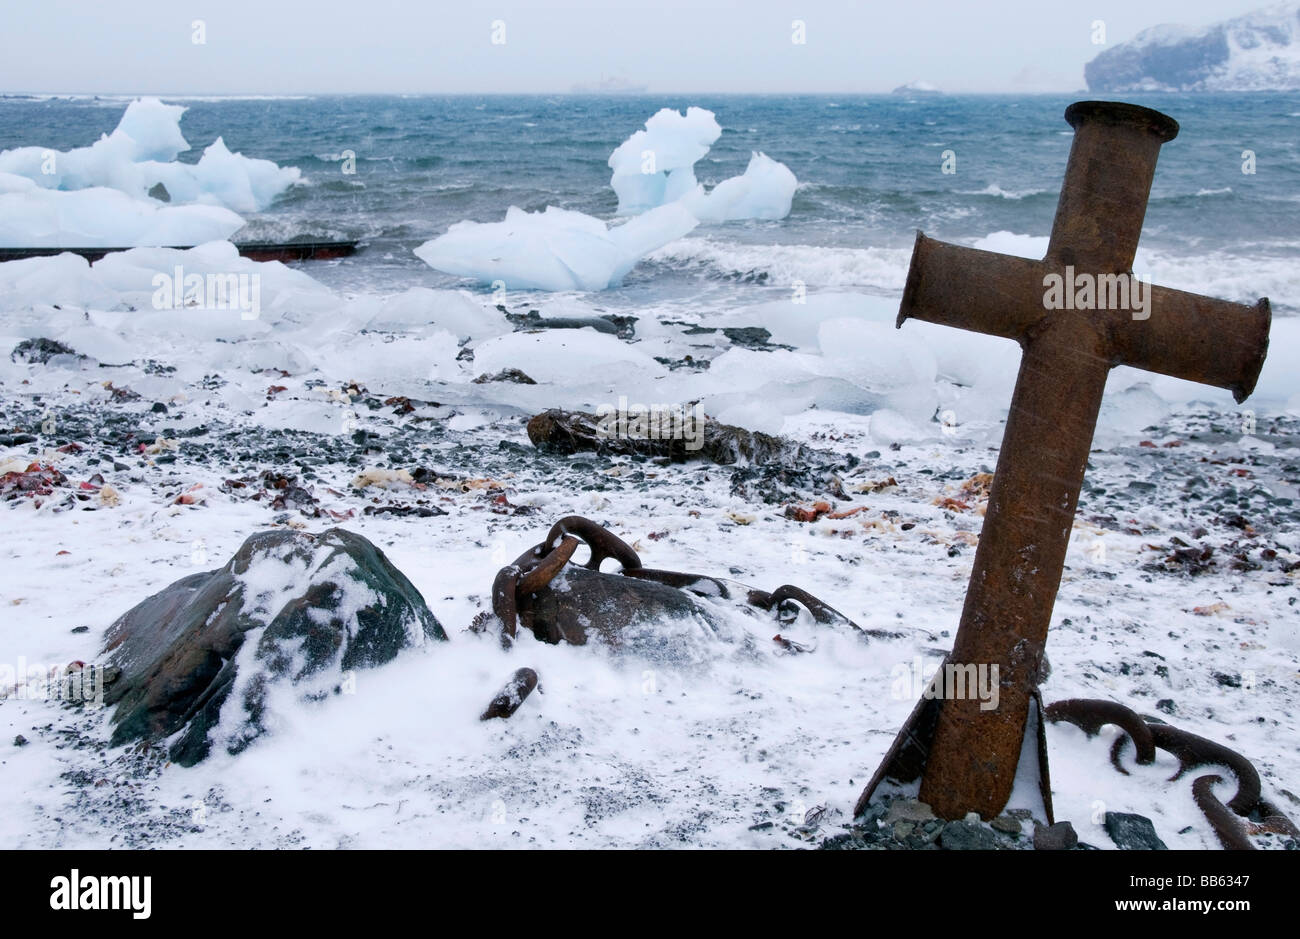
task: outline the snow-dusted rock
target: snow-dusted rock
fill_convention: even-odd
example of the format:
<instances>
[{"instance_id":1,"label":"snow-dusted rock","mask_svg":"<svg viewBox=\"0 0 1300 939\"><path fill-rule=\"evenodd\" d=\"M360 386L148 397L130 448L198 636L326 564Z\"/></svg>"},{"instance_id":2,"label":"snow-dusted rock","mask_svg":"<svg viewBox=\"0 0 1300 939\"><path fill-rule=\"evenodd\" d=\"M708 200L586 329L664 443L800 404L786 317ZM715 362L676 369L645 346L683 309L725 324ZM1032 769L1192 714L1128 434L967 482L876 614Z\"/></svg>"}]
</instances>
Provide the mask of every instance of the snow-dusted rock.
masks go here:
<instances>
[{"instance_id":1,"label":"snow-dusted rock","mask_svg":"<svg viewBox=\"0 0 1300 939\"><path fill-rule=\"evenodd\" d=\"M272 685L292 684L299 698L311 700L348 690L351 670L385 664L406 649L447 637L415 588L371 541L340 528L317 535L282 530L261 532L250 537L222 569L187 576L135 606L109 628L105 650L122 676L108 688L104 703L116 706L112 744L169 739L171 760L191 766L207 756L215 742L235 754L270 729Z\"/></svg>"}]
</instances>

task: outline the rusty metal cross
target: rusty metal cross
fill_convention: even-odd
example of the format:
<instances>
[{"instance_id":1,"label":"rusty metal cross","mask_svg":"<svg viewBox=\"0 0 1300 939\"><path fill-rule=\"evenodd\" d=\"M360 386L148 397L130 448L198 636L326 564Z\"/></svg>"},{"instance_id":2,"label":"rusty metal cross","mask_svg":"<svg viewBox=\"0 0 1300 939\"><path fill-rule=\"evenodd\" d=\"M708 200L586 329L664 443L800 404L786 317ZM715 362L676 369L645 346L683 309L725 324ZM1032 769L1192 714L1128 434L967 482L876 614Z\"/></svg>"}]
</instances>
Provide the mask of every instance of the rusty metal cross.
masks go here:
<instances>
[{"instance_id":1,"label":"rusty metal cross","mask_svg":"<svg viewBox=\"0 0 1300 939\"><path fill-rule=\"evenodd\" d=\"M1270 317L1267 298L1252 306L1223 301L1135 281L1131 272L1160 146L1177 135L1178 123L1160 112L1128 104L1086 101L1069 106L1064 115L1075 131L1046 257L1040 262L938 242L918 233L897 325L910 317L1017 340L1024 350L957 636L944 667L997 666L1000 689L995 709L973 697L921 700L857 804L860 813L881 781L911 782L921 777L920 796L943 818L961 818L972 810L989 819L1004 808L1012 791L1031 705L1036 699L1042 657L1108 371L1121 364L1231 390L1239 403L1253 391L1266 354Z\"/></svg>"}]
</instances>

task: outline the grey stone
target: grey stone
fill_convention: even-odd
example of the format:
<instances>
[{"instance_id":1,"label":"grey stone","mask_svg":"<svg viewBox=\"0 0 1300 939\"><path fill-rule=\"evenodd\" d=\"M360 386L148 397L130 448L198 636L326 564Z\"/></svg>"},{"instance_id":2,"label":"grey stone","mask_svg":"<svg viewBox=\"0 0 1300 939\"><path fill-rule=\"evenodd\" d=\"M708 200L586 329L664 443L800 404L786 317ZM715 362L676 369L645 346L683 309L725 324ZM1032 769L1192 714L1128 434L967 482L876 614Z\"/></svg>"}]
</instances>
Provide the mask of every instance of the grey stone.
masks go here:
<instances>
[{"instance_id":1,"label":"grey stone","mask_svg":"<svg viewBox=\"0 0 1300 939\"><path fill-rule=\"evenodd\" d=\"M925 822L936 818L929 804L917 800L903 798L894 800L889 806L887 813L884 817L884 821L891 824L898 821Z\"/></svg>"},{"instance_id":2,"label":"grey stone","mask_svg":"<svg viewBox=\"0 0 1300 939\"><path fill-rule=\"evenodd\" d=\"M1033 841L1035 850L1070 850L1077 846L1079 842L1078 837L1071 823L1067 821L1062 821L1049 826L1041 825L1035 827Z\"/></svg>"},{"instance_id":3,"label":"grey stone","mask_svg":"<svg viewBox=\"0 0 1300 939\"><path fill-rule=\"evenodd\" d=\"M942 848L946 850L996 850L1001 846L996 835L984 826L967 821L954 821L945 826L939 840Z\"/></svg>"},{"instance_id":4,"label":"grey stone","mask_svg":"<svg viewBox=\"0 0 1300 939\"><path fill-rule=\"evenodd\" d=\"M45 338L24 339L16 345L11 353L11 360L15 362L23 362L31 364L47 364L52 357L61 356L81 357L73 349L58 341Z\"/></svg>"},{"instance_id":5,"label":"grey stone","mask_svg":"<svg viewBox=\"0 0 1300 939\"><path fill-rule=\"evenodd\" d=\"M162 182L158 182L148 190L148 196L165 203L169 203L171 199L170 193Z\"/></svg>"},{"instance_id":6,"label":"grey stone","mask_svg":"<svg viewBox=\"0 0 1300 939\"><path fill-rule=\"evenodd\" d=\"M505 368L492 375L484 373L475 378L472 383L481 384L501 382L535 385L536 381L522 371L516 368Z\"/></svg>"},{"instance_id":7,"label":"grey stone","mask_svg":"<svg viewBox=\"0 0 1300 939\"><path fill-rule=\"evenodd\" d=\"M273 682L303 685L305 696L317 698L339 690L352 670L385 664L405 648L447 636L415 588L372 542L337 527L317 535L289 530L266 531L251 536L222 569L188 575L137 605L109 627L105 651L120 674L105 694L105 705L114 706L112 746L140 739L153 742L177 735L168 752L172 761L188 767L207 757L223 705L234 692L240 708L236 726L224 735L227 752L237 753L263 733L267 691ZM254 643L252 657L240 654L247 638ZM265 582L282 585L274 589L256 586ZM255 565L254 580L246 579Z\"/></svg>"},{"instance_id":8,"label":"grey stone","mask_svg":"<svg viewBox=\"0 0 1300 939\"><path fill-rule=\"evenodd\" d=\"M1008 815L1001 815L991 820L990 825L994 830L1010 835L1017 835L1021 833L1022 827L1019 820Z\"/></svg>"},{"instance_id":9,"label":"grey stone","mask_svg":"<svg viewBox=\"0 0 1300 939\"><path fill-rule=\"evenodd\" d=\"M1159 838L1150 819L1140 815L1131 813L1105 812L1104 827L1114 843L1120 848L1126 850L1167 850L1167 846Z\"/></svg>"}]
</instances>

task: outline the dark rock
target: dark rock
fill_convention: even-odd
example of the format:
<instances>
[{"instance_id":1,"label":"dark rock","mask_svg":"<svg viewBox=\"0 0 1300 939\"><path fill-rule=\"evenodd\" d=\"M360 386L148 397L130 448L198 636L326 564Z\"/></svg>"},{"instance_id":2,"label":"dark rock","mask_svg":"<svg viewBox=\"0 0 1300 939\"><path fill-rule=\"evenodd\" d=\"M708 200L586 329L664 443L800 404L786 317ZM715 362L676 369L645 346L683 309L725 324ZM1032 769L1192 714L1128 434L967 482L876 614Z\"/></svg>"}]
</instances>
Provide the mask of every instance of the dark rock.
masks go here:
<instances>
[{"instance_id":1,"label":"dark rock","mask_svg":"<svg viewBox=\"0 0 1300 939\"><path fill-rule=\"evenodd\" d=\"M1173 699L1162 699L1157 701L1156 708L1166 714L1172 715L1177 712L1177 708Z\"/></svg>"},{"instance_id":2,"label":"dark rock","mask_svg":"<svg viewBox=\"0 0 1300 939\"><path fill-rule=\"evenodd\" d=\"M1067 821L1061 821L1049 826L1035 826L1033 838L1034 850L1073 850L1079 843L1079 839L1071 823Z\"/></svg>"},{"instance_id":3,"label":"dark rock","mask_svg":"<svg viewBox=\"0 0 1300 939\"><path fill-rule=\"evenodd\" d=\"M906 798L898 798L888 805L888 810L884 817L885 823L894 823L900 821L922 822L936 819L931 806L918 800Z\"/></svg>"},{"instance_id":4,"label":"dark rock","mask_svg":"<svg viewBox=\"0 0 1300 939\"><path fill-rule=\"evenodd\" d=\"M635 323L639 317L628 315L610 314L588 317L544 317L536 310L530 310L524 313L511 313L499 304L497 309L504 313L507 320L513 324L517 330L568 328L593 328L603 333L617 335L619 339L630 340L635 336Z\"/></svg>"},{"instance_id":5,"label":"dark rock","mask_svg":"<svg viewBox=\"0 0 1300 939\"><path fill-rule=\"evenodd\" d=\"M991 820L990 825L993 829L1004 834L1011 835L1019 835L1023 829L1019 820L1008 815L1000 815Z\"/></svg>"},{"instance_id":6,"label":"dark rock","mask_svg":"<svg viewBox=\"0 0 1300 939\"><path fill-rule=\"evenodd\" d=\"M26 745L30 742L22 735L21 734L14 736L13 745L17 747L21 747Z\"/></svg>"},{"instance_id":7,"label":"dark rock","mask_svg":"<svg viewBox=\"0 0 1300 939\"><path fill-rule=\"evenodd\" d=\"M168 408L166 404L162 402L155 402L151 408L151 413L168 413Z\"/></svg>"},{"instance_id":8,"label":"dark rock","mask_svg":"<svg viewBox=\"0 0 1300 939\"><path fill-rule=\"evenodd\" d=\"M941 847L946 850L995 850L1001 847L999 840L993 832L979 824L965 821L954 821L945 826L939 839Z\"/></svg>"},{"instance_id":9,"label":"dark rock","mask_svg":"<svg viewBox=\"0 0 1300 939\"><path fill-rule=\"evenodd\" d=\"M318 535L280 530L258 533L249 538L222 569L189 575L135 606L109 628L105 652L122 673L105 695L105 704L116 706L111 744L117 746L139 738L152 742L178 734L169 751L172 761L190 766L207 756L224 701L233 693L242 709L237 724L223 735L227 752L238 753L263 732L266 697L270 684L285 681L305 687L304 697L320 697L338 688L344 671L385 664L405 648L447 637L415 588L371 542L337 527ZM253 642L250 656L244 648L246 638Z\"/></svg>"},{"instance_id":10,"label":"dark rock","mask_svg":"<svg viewBox=\"0 0 1300 939\"><path fill-rule=\"evenodd\" d=\"M538 383L522 371L516 368L506 368L491 376L485 373L474 379L472 383L481 384L496 382L506 382L533 385Z\"/></svg>"},{"instance_id":11,"label":"dark rock","mask_svg":"<svg viewBox=\"0 0 1300 939\"><path fill-rule=\"evenodd\" d=\"M1166 846L1159 838L1150 819L1140 815L1129 813L1105 812L1104 827L1114 843L1120 848L1126 850L1167 850Z\"/></svg>"},{"instance_id":12,"label":"dark rock","mask_svg":"<svg viewBox=\"0 0 1300 939\"><path fill-rule=\"evenodd\" d=\"M572 329L591 328L603 333L614 335L618 334L618 327L613 323L601 317L539 317L528 321L520 328L527 329Z\"/></svg>"},{"instance_id":13,"label":"dark rock","mask_svg":"<svg viewBox=\"0 0 1300 939\"><path fill-rule=\"evenodd\" d=\"M71 348L60 342L46 338L24 339L16 345L11 353L11 361L33 364L46 364L52 356L65 355L83 358Z\"/></svg>"},{"instance_id":14,"label":"dark rock","mask_svg":"<svg viewBox=\"0 0 1300 939\"><path fill-rule=\"evenodd\" d=\"M169 203L171 199L170 193L162 182L158 182L148 190L148 196L165 203Z\"/></svg>"},{"instance_id":15,"label":"dark rock","mask_svg":"<svg viewBox=\"0 0 1300 939\"><path fill-rule=\"evenodd\" d=\"M529 439L541 452L567 454L589 451L602 455L637 455L645 457L663 457L676 462L702 460L724 465L740 462L759 464L794 456L801 449L775 436L716 422L705 417L696 418L695 413L684 407L680 415L682 421L670 421L665 414L657 427L638 429L633 423L624 431L618 426L617 415L599 416L583 412L551 409L532 417L527 428ZM637 415L628 413L629 421L634 423Z\"/></svg>"},{"instance_id":16,"label":"dark rock","mask_svg":"<svg viewBox=\"0 0 1300 939\"><path fill-rule=\"evenodd\" d=\"M72 628L71 632L74 634L81 634L89 632L89 626L82 625L77 627Z\"/></svg>"}]
</instances>

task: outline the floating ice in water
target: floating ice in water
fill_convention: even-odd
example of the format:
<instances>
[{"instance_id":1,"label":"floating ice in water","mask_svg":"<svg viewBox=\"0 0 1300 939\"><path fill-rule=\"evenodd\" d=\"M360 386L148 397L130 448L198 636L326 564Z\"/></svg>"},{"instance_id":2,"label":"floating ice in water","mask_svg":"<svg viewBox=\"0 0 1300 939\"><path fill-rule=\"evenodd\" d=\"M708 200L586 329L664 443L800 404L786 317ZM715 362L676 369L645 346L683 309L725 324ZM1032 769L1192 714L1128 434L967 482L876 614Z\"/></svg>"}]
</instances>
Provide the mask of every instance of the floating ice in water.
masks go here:
<instances>
[{"instance_id":1,"label":"floating ice in water","mask_svg":"<svg viewBox=\"0 0 1300 939\"><path fill-rule=\"evenodd\" d=\"M118 139L131 148L127 156L132 162L147 161L167 162L174 160L182 152L189 149L189 145L179 128L179 122L186 108L178 105L166 105L156 98L141 98L129 103L117 127L107 139Z\"/></svg>"},{"instance_id":2,"label":"floating ice in water","mask_svg":"<svg viewBox=\"0 0 1300 939\"><path fill-rule=\"evenodd\" d=\"M244 226L243 219L230 210L213 205L165 205L153 200L139 200L115 189L100 187L67 191L44 189L27 178L0 172L0 247L89 247L184 246L225 239Z\"/></svg>"},{"instance_id":3,"label":"floating ice in water","mask_svg":"<svg viewBox=\"0 0 1300 939\"><path fill-rule=\"evenodd\" d=\"M760 152L754 152L744 174L724 180L707 193L699 186L681 201L703 222L713 223L745 219L777 220L786 217L790 212L797 179L789 168Z\"/></svg>"},{"instance_id":4,"label":"floating ice in water","mask_svg":"<svg viewBox=\"0 0 1300 939\"><path fill-rule=\"evenodd\" d=\"M633 134L612 153L608 162L613 172L611 184L619 198L618 214L633 214L674 202L682 203L703 222L713 223L746 219L780 219L789 214L797 181L790 169L762 153L753 153L745 174L722 181L708 193L697 181L693 168L722 133L713 112L691 106L684 116L671 108L662 109L647 121L644 129Z\"/></svg>"},{"instance_id":5,"label":"floating ice in water","mask_svg":"<svg viewBox=\"0 0 1300 939\"><path fill-rule=\"evenodd\" d=\"M27 178L45 190L79 190L101 187L118 190L131 197L157 206L157 201L148 197L151 190L161 182L172 203L194 203L223 207L239 212L256 212L265 209L277 195L301 180L300 170L230 152L221 137L207 147L197 165L175 162L177 155L190 148L178 126L185 107L164 104L155 98L141 98L129 104L117 128L90 146L59 152L37 146L27 146L0 152L0 172Z\"/></svg>"},{"instance_id":6,"label":"floating ice in water","mask_svg":"<svg viewBox=\"0 0 1300 939\"><path fill-rule=\"evenodd\" d=\"M634 214L636 218L612 228L593 216L552 206L533 214L511 205L502 223L459 222L415 250L416 255L437 270L512 289L598 291L618 284L640 259L685 235L702 221L717 222L739 219L780 219L789 213L797 182L790 169L761 153L754 153L745 174L726 180L707 193L694 176L693 167L722 132L711 112L692 106L684 116L670 108L661 110L610 155L611 183L619 197L619 214Z\"/></svg>"},{"instance_id":7,"label":"floating ice in water","mask_svg":"<svg viewBox=\"0 0 1300 939\"><path fill-rule=\"evenodd\" d=\"M665 205L613 227L589 215L552 206L533 214L511 205L502 223L461 222L451 226L447 233L415 248L415 254L435 269L487 283L502 282L507 289L574 290L594 291L617 285L642 257L693 230L698 224L696 217L679 205Z\"/></svg>"},{"instance_id":8,"label":"floating ice in water","mask_svg":"<svg viewBox=\"0 0 1300 939\"><path fill-rule=\"evenodd\" d=\"M674 109L664 108L646 121L644 130L637 131L612 152L607 163L613 171L611 184L619 198L618 214L636 214L678 199L694 191L698 185L692 168L708 151L721 134L721 129L712 112L698 107L690 107L684 116Z\"/></svg>"}]
</instances>

